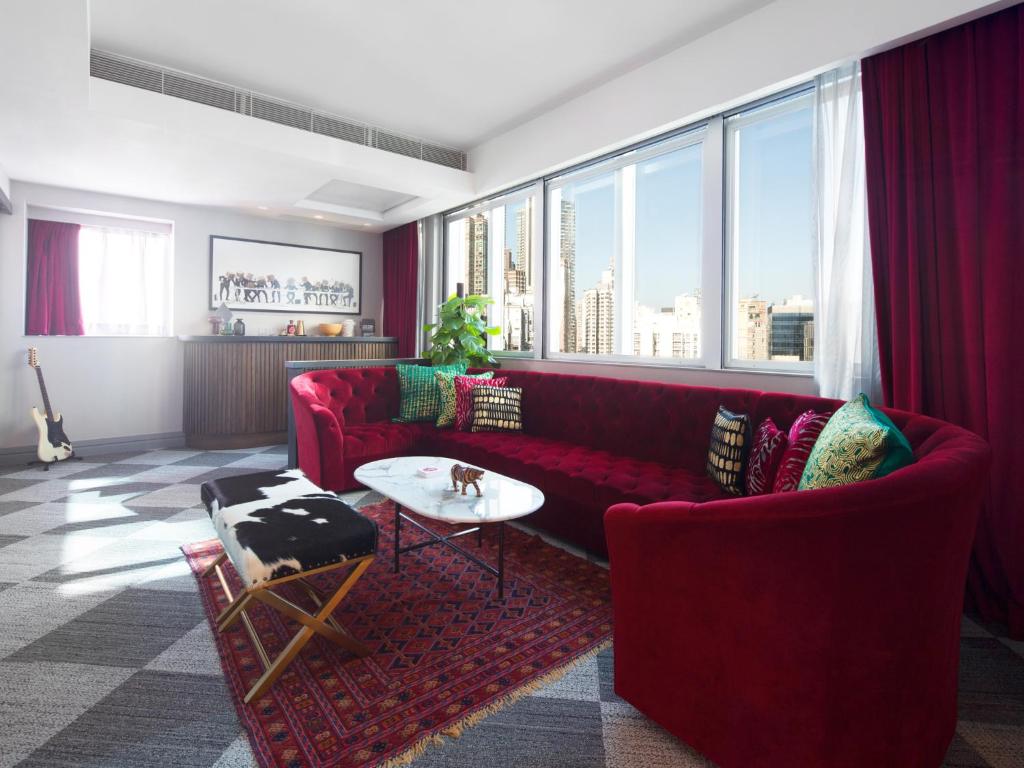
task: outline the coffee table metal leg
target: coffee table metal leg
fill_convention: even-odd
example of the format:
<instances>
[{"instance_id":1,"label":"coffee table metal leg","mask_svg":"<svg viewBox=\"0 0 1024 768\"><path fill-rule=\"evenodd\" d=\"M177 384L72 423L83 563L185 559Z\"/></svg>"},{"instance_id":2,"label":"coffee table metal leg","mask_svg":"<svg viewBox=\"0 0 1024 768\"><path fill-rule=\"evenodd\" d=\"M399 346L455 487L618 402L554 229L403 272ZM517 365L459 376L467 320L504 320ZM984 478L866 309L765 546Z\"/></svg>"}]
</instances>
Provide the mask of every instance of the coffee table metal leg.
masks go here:
<instances>
[{"instance_id":1,"label":"coffee table metal leg","mask_svg":"<svg viewBox=\"0 0 1024 768\"><path fill-rule=\"evenodd\" d=\"M498 527L498 572L497 576L498 586L498 599L501 600L504 598L504 534L505 526L504 522L499 522Z\"/></svg>"},{"instance_id":2,"label":"coffee table metal leg","mask_svg":"<svg viewBox=\"0 0 1024 768\"><path fill-rule=\"evenodd\" d=\"M395 520L394 543L394 564L393 568L395 573L399 573L400 534L401 526L401 516L402 506L395 502Z\"/></svg>"}]
</instances>

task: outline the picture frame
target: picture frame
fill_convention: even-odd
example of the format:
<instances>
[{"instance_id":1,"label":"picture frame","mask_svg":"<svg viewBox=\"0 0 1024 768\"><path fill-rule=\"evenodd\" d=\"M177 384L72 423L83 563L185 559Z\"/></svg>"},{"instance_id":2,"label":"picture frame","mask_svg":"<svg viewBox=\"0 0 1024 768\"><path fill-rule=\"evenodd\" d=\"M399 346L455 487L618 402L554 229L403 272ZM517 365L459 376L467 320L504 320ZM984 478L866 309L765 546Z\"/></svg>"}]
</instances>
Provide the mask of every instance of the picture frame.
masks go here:
<instances>
[{"instance_id":1,"label":"picture frame","mask_svg":"<svg viewBox=\"0 0 1024 768\"><path fill-rule=\"evenodd\" d=\"M215 235L209 237L209 268L208 291L210 309L218 309L223 302L231 311L252 311L303 314L361 315L362 251L357 251Z\"/></svg>"},{"instance_id":2,"label":"picture frame","mask_svg":"<svg viewBox=\"0 0 1024 768\"><path fill-rule=\"evenodd\" d=\"M374 319L370 318L363 318L360 322L360 335L364 337L371 336L371 337L376 335L376 323Z\"/></svg>"}]
</instances>

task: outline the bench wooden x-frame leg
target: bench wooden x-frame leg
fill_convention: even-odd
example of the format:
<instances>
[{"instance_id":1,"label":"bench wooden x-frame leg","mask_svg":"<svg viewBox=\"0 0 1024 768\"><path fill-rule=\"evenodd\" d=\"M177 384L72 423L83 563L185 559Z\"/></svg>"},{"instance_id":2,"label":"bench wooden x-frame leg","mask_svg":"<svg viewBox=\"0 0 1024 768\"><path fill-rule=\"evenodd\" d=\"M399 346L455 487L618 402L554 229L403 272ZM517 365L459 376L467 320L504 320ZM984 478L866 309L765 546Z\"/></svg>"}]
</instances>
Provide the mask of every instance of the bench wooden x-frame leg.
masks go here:
<instances>
[{"instance_id":1,"label":"bench wooden x-frame leg","mask_svg":"<svg viewBox=\"0 0 1024 768\"><path fill-rule=\"evenodd\" d=\"M264 673L243 698L246 704L260 697L268 690L314 635L319 634L359 657L370 655L371 650L351 636L331 615L373 561L374 555L355 558L301 573L286 576L244 589L237 594L233 594L221 567L227 556L222 553L203 571L203 577L216 575L229 602L216 619L218 632L224 632L240 618L263 664ZM276 658L271 661L245 610L253 600L261 602L303 625ZM317 607L316 613L310 613L273 591L272 588L294 580L306 593ZM307 580L307 576L347 567L352 569L348 575L332 593L325 593Z\"/></svg>"}]
</instances>

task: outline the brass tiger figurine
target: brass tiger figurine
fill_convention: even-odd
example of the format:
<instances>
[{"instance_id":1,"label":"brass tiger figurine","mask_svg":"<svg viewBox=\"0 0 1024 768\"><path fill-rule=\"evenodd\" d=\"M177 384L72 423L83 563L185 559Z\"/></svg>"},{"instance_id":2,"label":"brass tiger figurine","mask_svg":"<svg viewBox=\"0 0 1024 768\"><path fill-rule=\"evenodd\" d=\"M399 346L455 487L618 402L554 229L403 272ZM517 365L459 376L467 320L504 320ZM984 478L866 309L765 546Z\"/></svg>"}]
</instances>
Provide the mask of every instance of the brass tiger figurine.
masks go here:
<instances>
[{"instance_id":1,"label":"brass tiger figurine","mask_svg":"<svg viewBox=\"0 0 1024 768\"><path fill-rule=\"evenodd\" d=\"M466 491L467 485L471 485L475 488L477 496L482 496L482 492L478 482L485 474L483 470L458 464L454 464L451 468L451 477L453 486L452 491L458 490L459 483L461 483L461 495L466 495Z\"/></svg>"}]
</instances>

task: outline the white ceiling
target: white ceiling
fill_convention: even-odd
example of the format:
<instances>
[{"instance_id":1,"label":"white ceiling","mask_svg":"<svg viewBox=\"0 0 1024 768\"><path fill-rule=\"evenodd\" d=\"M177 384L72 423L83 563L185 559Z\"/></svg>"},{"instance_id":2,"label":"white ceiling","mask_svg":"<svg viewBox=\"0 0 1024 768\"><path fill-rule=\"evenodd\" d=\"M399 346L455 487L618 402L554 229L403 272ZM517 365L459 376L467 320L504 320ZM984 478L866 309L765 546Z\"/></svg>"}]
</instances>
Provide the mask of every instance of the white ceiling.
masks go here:
<instances>
[{"instance_id":1,"label":"white ceiling","mask_svg":"<svg viewBox=\"0 0 1024 768\"><path fill-rule=\"evenodd\" d=\"M267 216L293 216L380 231L471 200L479 193L473 174L89 77L89 49L98 47L247 87L435 142L467 149L573 95L653 58L761 5L767 0L519 0L513 2L381 0L243 0L1 0L0 47L6 67L0 81L0 165L12 179L159 200L231 208Z\"/></svg>"},{"instance_id":2,"label":"white ceiling","mask_svg":"<svg viewBox=\"0 0 1024 768\"><path fill-rule=\"evenodd\" d=\"M92 45L259 91L465 150L579 92L648 61L712 29L766 4L765 0L431 0L288 0L91 0Z\"/></svg>"}]
</instances>

